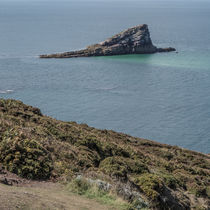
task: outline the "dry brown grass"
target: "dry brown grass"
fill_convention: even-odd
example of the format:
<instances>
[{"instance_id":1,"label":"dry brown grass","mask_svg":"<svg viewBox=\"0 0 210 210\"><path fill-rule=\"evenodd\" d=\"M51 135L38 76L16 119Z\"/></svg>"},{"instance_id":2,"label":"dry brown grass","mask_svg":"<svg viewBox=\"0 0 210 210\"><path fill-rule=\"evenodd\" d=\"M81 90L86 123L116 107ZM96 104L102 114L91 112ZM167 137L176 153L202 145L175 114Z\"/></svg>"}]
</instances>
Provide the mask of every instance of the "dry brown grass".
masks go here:
<instances>
[{"instance_id":1,"label":"dry brown grass","mask_svg":"<svg viewBox=\"0 0 210 210\"><path fill-rule=\"evenodd\" d=\"M56 210L95 210L97 209L104 210L116 209L107 205L103 205L93 199L89 199L69 192L61 185L57 183L42 183L37 186L23 187L17 187L4 185L0 184L0 210L14 210L18 209L25 210Z\"/></svg>"}]
</instances>

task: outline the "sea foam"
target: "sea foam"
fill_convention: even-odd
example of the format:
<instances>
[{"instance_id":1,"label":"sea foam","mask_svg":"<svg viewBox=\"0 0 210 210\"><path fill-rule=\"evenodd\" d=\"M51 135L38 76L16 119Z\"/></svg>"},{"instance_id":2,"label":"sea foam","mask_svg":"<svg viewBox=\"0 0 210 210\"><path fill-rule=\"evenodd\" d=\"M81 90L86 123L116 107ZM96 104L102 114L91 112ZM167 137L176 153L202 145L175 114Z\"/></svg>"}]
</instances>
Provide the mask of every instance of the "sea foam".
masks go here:
<instances>
[{"instance_id":1,"label":"sea foam","mask_svg":"<svg viewBox=\"0 0 210 210\"><path fill-rule=\"evenodd\" d=\"M0 90L0 94L8 94L14 92L14 90L8 90L10 89L6 90Z\"/></svg>"}]
</instances>

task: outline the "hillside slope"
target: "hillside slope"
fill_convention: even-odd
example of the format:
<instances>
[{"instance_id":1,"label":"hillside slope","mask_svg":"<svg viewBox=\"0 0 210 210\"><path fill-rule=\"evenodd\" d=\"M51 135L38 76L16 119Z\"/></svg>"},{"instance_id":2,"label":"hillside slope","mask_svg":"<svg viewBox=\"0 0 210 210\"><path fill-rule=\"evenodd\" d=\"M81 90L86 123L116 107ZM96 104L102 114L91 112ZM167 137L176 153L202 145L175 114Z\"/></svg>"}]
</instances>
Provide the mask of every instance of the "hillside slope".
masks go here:
<instances>
[{"instance_id":1,"label":"hillside slope","mask_svg":"<svg viewBox=\"0 0 210 210\"><path fill-rule=\"evenodd\" d=\"M22 177L38 180L71 180L79 175L89 179L99 179L109 183L115 190L117 194L130 202L135 202L137 195L150 209L207 209L210 204L210 157L207 155L173 146L162 144L152 141L132 137L128 135L112 131L95 129L84 124L78 124L74 122L63 122L43 115L39 109L26 105L19 101L0 99L0 163L5 169Z\"/></svg>"}]
</instances>

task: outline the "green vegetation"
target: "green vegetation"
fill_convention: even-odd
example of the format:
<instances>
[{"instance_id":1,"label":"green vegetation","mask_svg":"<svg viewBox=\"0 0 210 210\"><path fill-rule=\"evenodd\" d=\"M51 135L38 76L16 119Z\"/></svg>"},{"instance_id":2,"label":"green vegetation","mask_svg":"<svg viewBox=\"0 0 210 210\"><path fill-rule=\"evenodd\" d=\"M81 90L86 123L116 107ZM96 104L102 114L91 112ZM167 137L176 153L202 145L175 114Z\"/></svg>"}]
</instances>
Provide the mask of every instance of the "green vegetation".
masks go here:
<instances>
[{"instance_id":1,"label":"green vegetation","mask_svg":"<svg viewBox=\"0 0 210 210\"><path fill-rule=\"evenodd\" d=\"M32 139L31 140L27 139L20 138L16 135L14 139L10 138L11 134L13 135L12 131L5 136L3 136L3 140L1 141L0 148L0 160L3 164L7 170L17 174L18 175L31 179L46 179L50 177L50 175L52 168L52 160L50 157L49 152L48 152L36 141Z\"/></svg>"},{"instance_id":2,"label":"green vegetation","mask_svg":"<svg viewBox=\"0 0 210 210\"><path fill-rule=\"evenodd\" d=\"M154 174L149 174L147 173L137 177L134 181L135 184L139 186L139 187L149 198L153 200L157 199L159 195L158 191L160 191L163 185L162 181L158 176Z\"/></svg>"},{"instance_id":3,"label":"green vegetation","mask_svg":"<svg viewBox=\"0 0 210 210\"><path fill-rule=\"evenodd\" d=\"M18 210L16 209L25 210L67 210L115 210L119 209L119 205L114 208L115 205L103 204L95 199L90 199L84 196L79 195L75 193L70 192L67 188L59 183L45 182L37 182L36 180L34 184L32 180L29 186L21 186L17 187L5 185L0 183L0 199L1 197L0 208L2 210Z\"/></svg>"},{"instance_id":4,"label":"green vegetation","mask_svg":"<svg viewBox=\"0 0 210 210\"><path fill-rule=\"evenodd\" d=\"M192 205L198 205L205 209L210 199L209 189L210 183L210 157L207 155L187 150L174 146L170 146L147 140L132 137L128 135L106 130L99 130L88 126L84 124L78 124L74 122L62 122L43 115L39 109L26 105L19 101L0 99L0 165L3 165L6 169L23 177L34 179L58 179L71 180L79 173L88 177L92 172L96 177L103 174L105 180L107 179L113 185L117 182L124 183L128 183L132 186L133 190L141 193L145 200L149 202L152 207L166 208L171 205L173 199L173 205L181 205L182 208L191 208ZM168 199L167 204L162 198L167 197Z\"/></svg>"},{"instance_id":5,"label":"green vegetation","mask_svg":"<svg viewBox=\"0 0 210 210\"><path fill-rule=\"evenodd\" d=\"M102 204L105 204L113 207L116 208L114 209L131 210L131 206L126 202L121 199L116 195L110 192L107 192L99 188L96 184L92 183L92 184L83 178L79 179L75 179L70 182L67 186L68 190L77 194L82 195L88 198L96 200Z\"/></svg>"},{"instance_id":6,"label":"green vegetation","mask_svg":"<svg viewBox=\"0 0 210 210\"><path fill-rule=\"evenodd\" d=\"M135 160L128 158L124 158L120 156L115 156L113 157L109 157L105 159L102 161L101 162L99 167L101 171L102 171L106 174L108 174L112 176L121 177L127 178L128 172L132 174L140 174L146 171L148 171L147 166L144 164L139 160Z\"/></svg>"}]
</instances>

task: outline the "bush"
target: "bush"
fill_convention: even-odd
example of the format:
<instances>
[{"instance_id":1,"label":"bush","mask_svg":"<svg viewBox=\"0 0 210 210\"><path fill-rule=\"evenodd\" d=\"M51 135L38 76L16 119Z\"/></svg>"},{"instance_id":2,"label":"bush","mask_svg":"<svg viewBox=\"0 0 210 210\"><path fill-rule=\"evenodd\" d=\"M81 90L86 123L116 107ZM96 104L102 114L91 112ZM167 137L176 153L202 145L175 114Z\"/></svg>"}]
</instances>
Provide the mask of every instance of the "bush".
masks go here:
<instances>
[{"instance_id":1,"label":"bush","mask_svg":"<svg viewBox=\"0 0 210 210\"><path fill-rule=\"evenodd\" d=\"M52 169L52 160L49 154L48 153L37 141L29 139L20 139L17 137L13 138L15 139L9 138L4 138L0 143L0 160L8 171L15 173L23 177L31 179L46 179L50 177Z\"/></svg>"},{"instance_id":2,"label":"bush","mask_svg":"<svg viewBox=\"0 0 210 210\"><path fill-rule=\"evenodd\" d=\"M126 165L124 164L122 164L122 159L121 161L120 157L111 157L107 158L100 163L100 169L105 173L109 175L110 175L118 177L124 177L124 179L127 175L128 169Z\"/></svg>"},{"instance_id":3,"label":"bush","mask_svg":"<svg viewBox=\"0 0 210 210\"><path fill-rule=\"evenodd\" d=\"M90 183L87 182L87 180L81 178L77 178L73 180L67 185L69 186L67 186L70 191L76 193L80 195L84 195L89 189L90 191L91 186Z\"/></svg>"},{"instance_id":4,"label":"bush","mask_svg":"<svg viewBox=\"0 0 210 210\"><path fill-rule=\"evenodd\" d=\"M195 191L195 195L198 197L204 197L208 196L207 191L207 187L205 186L200 186L196 188Z\"/></svg>"},{"instance_id":5,"label":"bush","mask_svg":"<svg viewBox=\"0 0 210 210\"><path fill-rule=\"evenodd\" d=\"M181 187L183 187L181 181L180 181L173 176L174 175L166 174L161 174L161 177L163 177L163 182L164 180L165 185L172 189L175 189L180 186Z\"/></svg>"},{"instance_id":6,"label":"bush","mask_svg":"<svg viewBox=\"0 0 210 210\"><path fill-rule=\"evenodd\" d=\"M142 175L135 178L134 182L143 192L146 196L153 200L155 200L159 197L159 193L161 190L163 186L163 184L161 180L157 175L153 174L146 173Z\"/></svg>"},{"instance_id":7,"label":"bush","mask_svg":"<svg viewBox=\"0 0 210 210\"><path fill-rule=\"evenodd\" d=\"M115 157L109 157L104 160L100 163L100 168L104 173L118 177L127 177L127 174L133 174L131 173L139 174L147 172L148 170L145 164L141 163L140 160L134 160L117 156Z\"/></svg>"}]
</instances>

